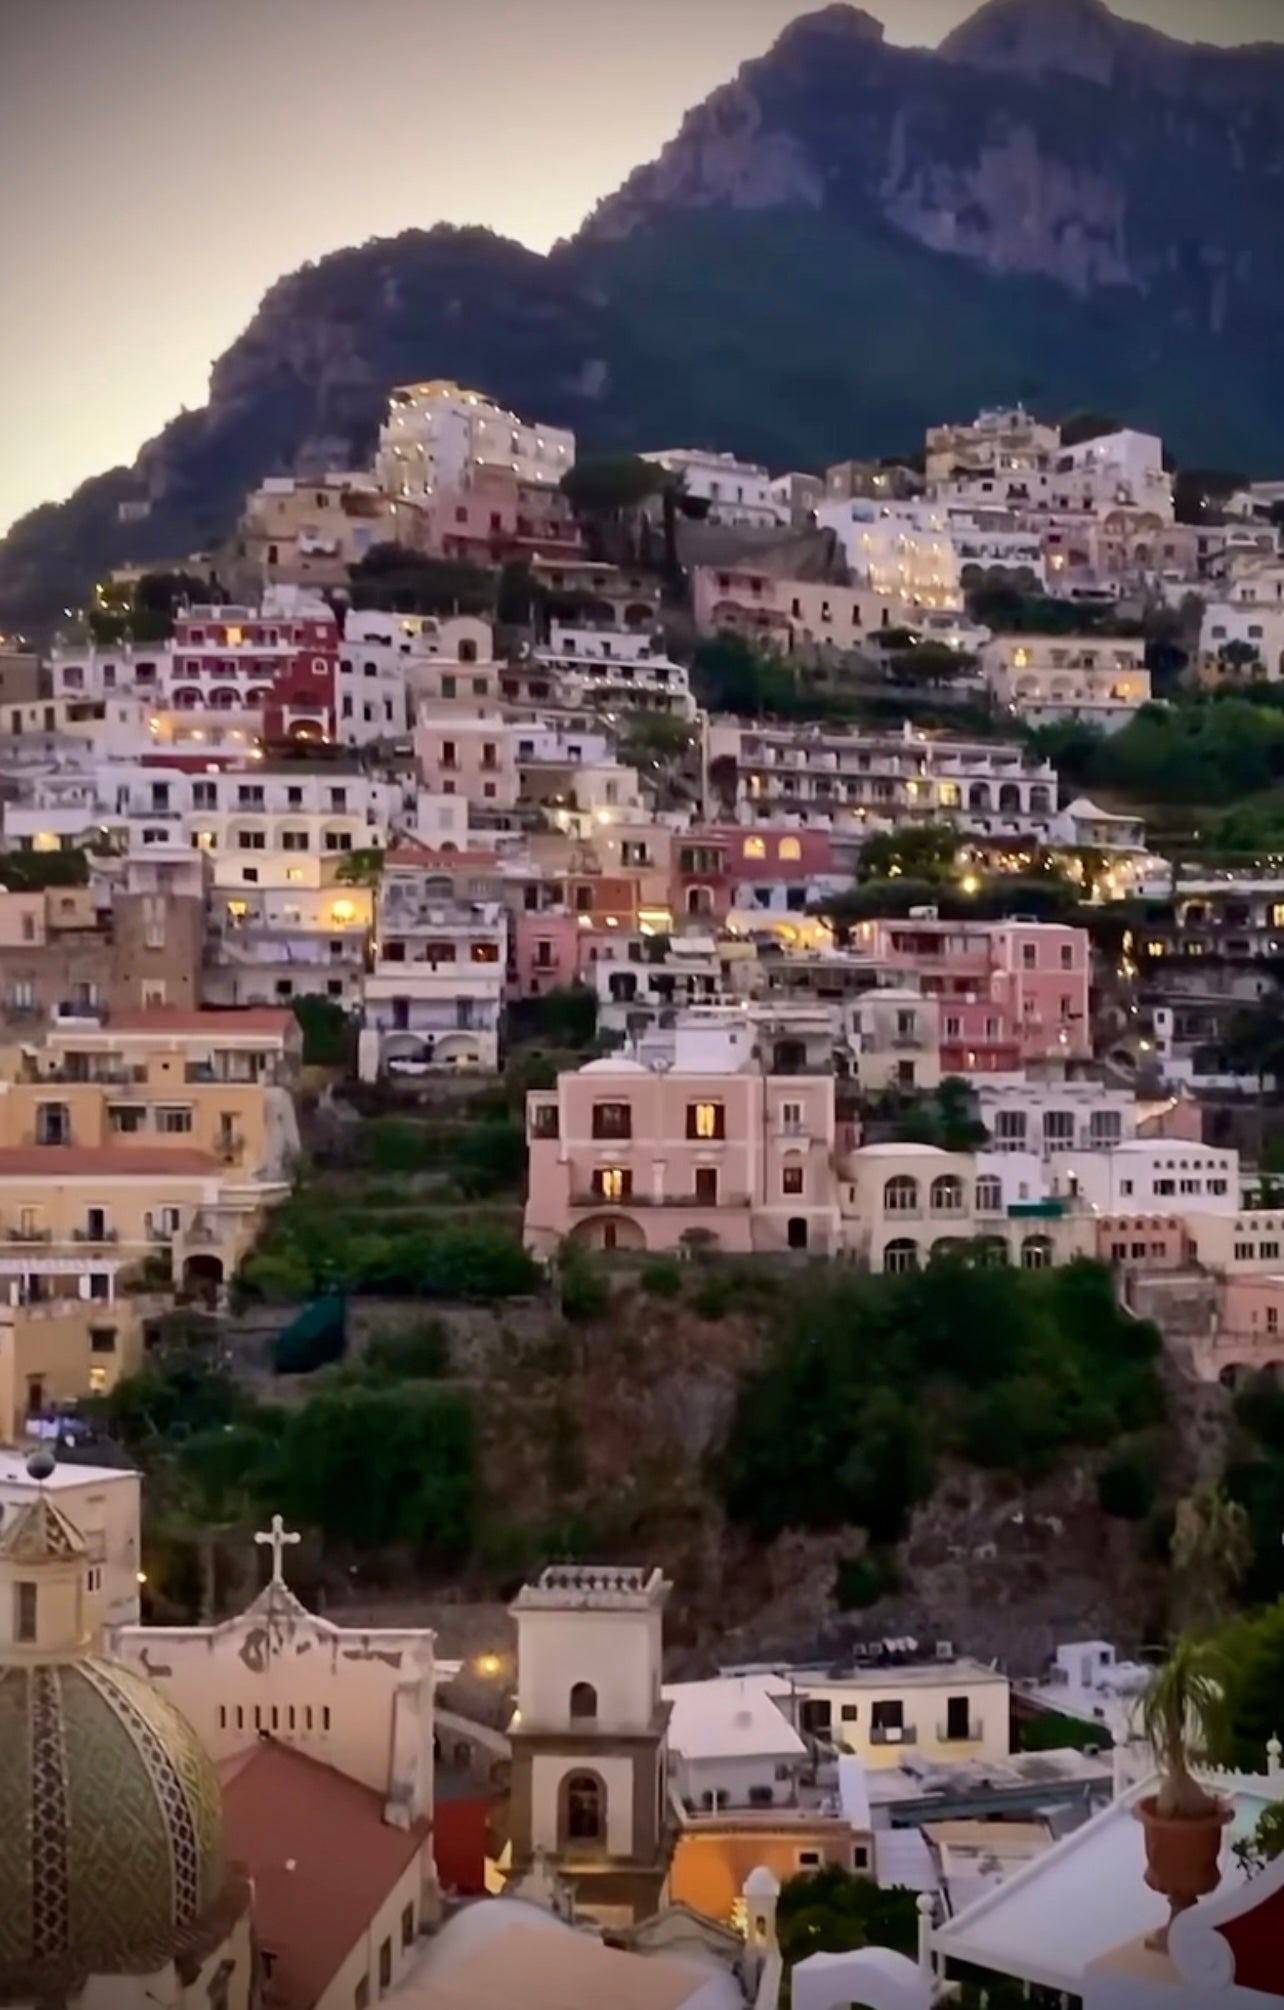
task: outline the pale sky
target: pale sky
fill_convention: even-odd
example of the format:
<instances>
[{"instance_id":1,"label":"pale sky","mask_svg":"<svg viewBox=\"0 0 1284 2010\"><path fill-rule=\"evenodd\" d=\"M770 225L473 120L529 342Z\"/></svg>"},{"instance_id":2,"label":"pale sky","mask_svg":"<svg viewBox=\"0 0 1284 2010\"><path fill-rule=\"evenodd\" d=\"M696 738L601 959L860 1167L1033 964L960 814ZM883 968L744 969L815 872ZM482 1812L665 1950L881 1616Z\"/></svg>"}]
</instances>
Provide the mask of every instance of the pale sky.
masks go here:
<instances>
[{"instance_id":1,"label":"pale sky","mask_svg":"<svg viewBox=\"0 0 1284 2010\"><path fill-rule=\"evenodd\" d=\"M125 461L181 407L203 404L210 362L238 335L275 277L332 249L440 221L484 224L540 250L575 229L588 209L674 134L683 112L768 46L788 20L809 9L794 0L250 0L0 0L0 527L37 502L59 499L86 476ZM1122 0L1117 11L1186 37L1236 42L1284 36L1284 0ZM896 43L930 45L974 10L972 0L866 0Z\"/></svg>"}]
</instances>

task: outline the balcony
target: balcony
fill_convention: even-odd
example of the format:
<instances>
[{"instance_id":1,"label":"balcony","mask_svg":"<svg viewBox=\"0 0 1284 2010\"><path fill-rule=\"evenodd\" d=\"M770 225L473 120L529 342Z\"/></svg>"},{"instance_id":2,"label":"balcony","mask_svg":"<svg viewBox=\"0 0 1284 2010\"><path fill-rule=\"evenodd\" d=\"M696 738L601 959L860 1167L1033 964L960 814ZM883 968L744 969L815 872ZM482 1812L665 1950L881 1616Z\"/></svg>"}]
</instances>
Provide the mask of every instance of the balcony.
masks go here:
<instances>
[{"instance_id":1,"label":"balcony","mask_svg":"<svg viewBox=\"0 0 1284 2010\"><path fill-rule=\"evenodd\" d=\"M912 1745L917 1743L917 1728L909 1723L897 1726L872 1726L870 1733L870 1743L876 1746L889 1746Z\"/></svg>"},{"instance_id":2,"label":"balcony","mask_svg":"<svg viewBox=\"0 0 1284 2010\"><path fill-rule=\"evenodd\" d=\"M938 1723L936 1730L937 1740L942 1743L957 1744L979 1742L983 1735L980 1723L969 1719L961 1728L944 1721Z\"/></svg>"},{"instance_id":3,"label":"balcony","mask_svg":"<svg viewBox=\"0 0 1284 2010\"><path fill-rule=\"evenodd\" d=\"M94 1231L88 1228L76 1228L72 1230L71 1241L78 1243L85 1243L97 1246L117 1243L120 1239L119 1230L104 1227L101 1231Z\"/></svg>"},{"instance_id":4,"label":"balcony","mask_svg":"<svg viewBox=\"0 0 1284 2010\"><path fill-rule=\"evenodd\" d=\"M9 1242L27 1245L49 1244L53 1241L51 1228L29 1229L19 1227L5 1230L6 1238Z\"/></svg>"},{"instance_id":5,"label":"balcony","mask_svg":"<svg viewBox=\"0 0 1284 2010\"><path fill-rule=\"evenodd\" d=\"M741 1194L721 1195L712 1199L698 1197L693 1194L675 1195L633 1194L615 1199L588 1191L581 1190L571 1193L569 1205L574 1208L669 1209L694 1211L703 1210L748 1209L752 1204L750 1196Z\"/></svg>"}]
</instances>

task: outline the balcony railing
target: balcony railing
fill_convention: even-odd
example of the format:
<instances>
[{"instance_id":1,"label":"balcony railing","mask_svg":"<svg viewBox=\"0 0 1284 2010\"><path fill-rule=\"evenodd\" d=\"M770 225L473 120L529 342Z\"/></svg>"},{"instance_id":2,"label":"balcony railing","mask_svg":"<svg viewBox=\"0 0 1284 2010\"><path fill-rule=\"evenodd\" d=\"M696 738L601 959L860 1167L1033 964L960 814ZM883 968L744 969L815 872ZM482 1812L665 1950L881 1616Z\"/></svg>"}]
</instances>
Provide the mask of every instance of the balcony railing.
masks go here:
<instances>
[{"instance_id":1,"label":"balcony railing","mask_svg":"<svg viewBox=\"0 0 1284 2010\"><path fill-rule=\"evenodd\" d=\"M23 1244L47 1244L52 1242L52 1232L51 1228L29 1229L19 1228L9 1228L5 1233L8 1241Z\"/></svg>"},{"instance_id":2,"label":"balcony railing","mask_svg":"<svg viewBox=\"0 0 1284 2010\"><path fill-rule=\"evenodd\" d=\"M572 1193L569 1204L575 1208L598 1208L609 1206L633 1209L746 1209L751 1205L750 1196L741 1194L721 1195L707 1198L689 1194L679 1195L629 1194L613 1198L604 1194L581 1190Z\"/></svg>"},{"instance_id":3,"label":"balcony railing","mask_svg":"<svg viewBox=\"0 0 1284 2010\"><path fill-rule=\"evenodd\" d=\"M896 1726L884 1726L876 1725L871 1728L870 1737L871 1744L882 1746L912 1744L917 1743L917 1730L915 1726L907 1724Z\"/></svg>"},{"instance_id":4,"label":"balcony railing","mask_svg":"<svg viewBox=\"0 0 1284 2010\"><path fill-rule=\"evenodd\" d=\"M962 1728L952 1726L947 1722L940 1722L937 1727L937 1739L943 1743L961 1743L978 1741L982 1735L980 1725L970 1720Z\"/></svg>"},{"instance_id":5,"label":"balcony railing","mask_svg":"<svg viewBox=\"0 0 1284 2010\"><path fill-rule=\"evenodd\" d=\"M100 1245L118 1242L120 1238L118 1229L104 1227L101 1231L95 1231L86 1227L72 1229L72 1242Z\"/></svg>"}]
</instances>

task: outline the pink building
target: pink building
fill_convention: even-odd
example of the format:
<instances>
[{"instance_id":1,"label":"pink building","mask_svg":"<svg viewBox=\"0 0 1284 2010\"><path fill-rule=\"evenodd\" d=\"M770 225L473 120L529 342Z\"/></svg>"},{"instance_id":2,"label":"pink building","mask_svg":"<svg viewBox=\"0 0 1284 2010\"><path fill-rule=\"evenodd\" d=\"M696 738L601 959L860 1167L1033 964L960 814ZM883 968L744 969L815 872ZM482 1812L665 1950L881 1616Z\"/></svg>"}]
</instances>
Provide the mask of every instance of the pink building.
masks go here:
<instances>
[{"instance_id":1,"label":"pink building","mask_svg":"<svg viewBox=\"0 0 1284 2010\"><path fill-rule=\"evenodd\" d=\"M1104 1215L1094 1219L1096 1246L1093 1253L1098 1261L1127 1270L1170 1272L1188 1268L1191 1261L1190 1237L1182 1217L1150 1215L1142 1216Z\"/></svg>"},{"instance_id":2,"label":"pink building","mask_svg":"<svg viewBox=\"0 0 1284 2010\"><path fill-rule=\"evenodd\" d=\"M1196 1349L1197 1365L1203 1378L1231 1384L1268 1369L1284 1377L1284 1273L1227 1275L1223 1281L1220 1316L1216 1332L1207 1343Z\"/></svg>"},{"instance_id":3,"label":"pink building","mask_svg":"<svg viewBox=\"0 0 1284 2010\"><path fill-rule=\"evenodd\" d=\"M538 996L552 990L568 988L576 983L580 976L582 950L588 930L581 927L578 915L561 908L542 911L522 911L516 914L511 939L510 995L517 997Z\"/></svg>"},{"instance_id":4,"label":"pink building","mask_svg":"<svg viewBox=\"0 0 1284 2010\"><path fill-rule=\"evenodd\" d=\"M942 1073L951 1074L1011 1072L1032 1061L1089 1059L1092 1053L1089 1010L1090 948L1087 932L1061 924L1019 921L989 923L909 919L859 923L852 936L863 953L917 976L925 994L940 999Z\"/></svg>"},{"instance_id":5,"label":"pink building","mask_svg":"<svg viewBox=\"0 0 1284 2010\"><path fill-rule=\"evenodd\" d=\"M532 1092L526 1101L530 1172L525 1241L536 1255L551 1256L566 1237L593 1248L655 1251L702 1245L740 1252L793 1249L832 1253L839 1247L840 1219L831 1167L836 1135L834 1078L819 1072L821 1045L832 1043L817 1015L814 1065L808 1035L772 1040L752 1017L714 1007L684 1015L651 1065L614 1054L560 1075L555 1090Z\"/></svg>"},{"instance_id":6,"label":"pink building","mask_svg":"<svg viewBox=\"0 0 1284 2010\"><path fill-rule=\"evenodd\" d=\"M515 740L518 729L498 714L482 710L467 712L452 705L427 703L419 707L414 732L414 754L424 790L431 794L457 795L472 803L506 809L515 807L520 792Z\"/></svg>"}]
</instances>

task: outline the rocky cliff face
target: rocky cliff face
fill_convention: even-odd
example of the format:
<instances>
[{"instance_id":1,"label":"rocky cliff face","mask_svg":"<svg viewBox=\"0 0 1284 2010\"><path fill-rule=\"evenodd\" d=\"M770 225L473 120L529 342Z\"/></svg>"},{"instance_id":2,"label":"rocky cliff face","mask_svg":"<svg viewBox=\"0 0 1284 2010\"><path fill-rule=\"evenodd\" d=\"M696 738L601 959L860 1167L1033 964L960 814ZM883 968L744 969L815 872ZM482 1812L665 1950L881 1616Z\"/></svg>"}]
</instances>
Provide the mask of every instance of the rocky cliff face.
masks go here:
<instances>
[{"instance_id":1,"label":"rocky cliff face","mask_svg":"<svg viewBox=\"0 0 1284 2010\"><path fill-rule=\"evenodd\" d=\"M135 466L88 483L64 506L34 512L0 545L0 626L39 626L112 563L175 556L214 543L233 523L242 494L264 475L363 458L392 382L454 374L533 414L577 427L587 448L637 447L684 435L789 466L906 448L924 424L982 401L1022 396L1052 411L1103 405L1166 431L1180 455L1271 470L1284 459L1284 414L1276 390L1284 311L1278 192L1284 169L1284 47L1198 51L1113 16L1099 0L991 0L934 53L891 47L869 13L839 4L793 22L770 51L689 114L673 142L594 211L577 238L544 259L484 232L434 229L336 254L277 283L246 332L214 367L206 409L183 416L143 450ZM152 507L141 525L120 507L143 499Z\"/></svg>"}]
</instances>

